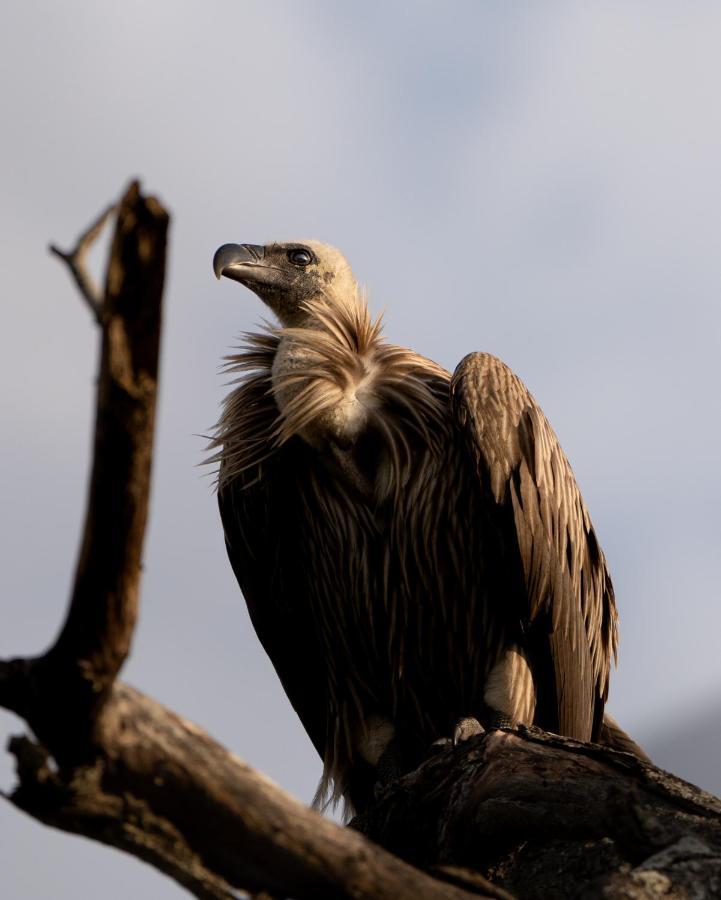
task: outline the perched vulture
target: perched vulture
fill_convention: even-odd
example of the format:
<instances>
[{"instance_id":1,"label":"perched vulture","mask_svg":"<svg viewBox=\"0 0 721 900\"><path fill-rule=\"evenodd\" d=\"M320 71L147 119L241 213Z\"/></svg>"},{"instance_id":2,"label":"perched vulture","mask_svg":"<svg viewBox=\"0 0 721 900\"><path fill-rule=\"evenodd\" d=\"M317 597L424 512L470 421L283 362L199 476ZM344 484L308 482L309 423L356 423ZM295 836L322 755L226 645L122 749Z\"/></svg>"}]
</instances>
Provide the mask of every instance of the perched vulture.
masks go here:
<instances>
[{"instance_id":1,"label":"perched vulture","mask_svg":"<svg viewBox=\"0 0 721 900\"><path fill-rule=\"evenodd\" d=\"M225 404L215 437L219 501L228 554L259 638L325 766L317 801L342 798L349 808L362 811L383 768L409 770L420 762L434 741L453 734L461 720L474 719L489 727L523 722L584 741L602 739L604 706L617 639L617 616L606 562L568 462L544 414L519 378L501 360L480 351L464 357L453 374L410 350L386 342L344 257L329 245L308 241L265 245L225 244L214 255L214 273L240 282L258 295L276 315L279 325L249 336L227 367L240 375Z\"/></svg>"}]
</instances>

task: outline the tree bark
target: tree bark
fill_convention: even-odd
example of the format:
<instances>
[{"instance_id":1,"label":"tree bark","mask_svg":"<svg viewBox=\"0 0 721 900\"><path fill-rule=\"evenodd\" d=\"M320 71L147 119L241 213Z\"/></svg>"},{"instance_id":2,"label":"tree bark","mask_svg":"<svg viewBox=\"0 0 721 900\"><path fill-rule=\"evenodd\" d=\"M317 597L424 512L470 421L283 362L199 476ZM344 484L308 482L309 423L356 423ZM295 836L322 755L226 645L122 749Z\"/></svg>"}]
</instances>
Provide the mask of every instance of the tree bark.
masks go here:
<instances>
[{"instance_id":1,"label":"tree bark","mask_svg":"<svg viewBox=\"0 0 721 900\"><path fill-rule=\"evenodd\" d=\"M132 183L122 198L85 231L70 253L51 248L66 264L102 332L94 452L83 536L68 613L56 643L38 658L0 661L0 705L24 718L35 737L13 737L8 748L17 760L18 786L8 798L17 808L54 827L118 847L154 865L199 898L232 898L244 891L297 898L513 898L721 897L721 801L629 755L525 729L481 735L458 747L441 748L416 771L387 786L355 829L342 828L301 805L194 725L116 678L130 649L137 614L142 553L149 498L168 217L161 204ZM102 292L84 267L88 248L110 216L115 216L115 231Z\"/></svg>"},{"instance_id":2,"label":"tree bark","mask_svg":"<svg viewBox=\"0 0 721 900\"><path fill-rule=\"evenodd\" d=\"M674 896L721 897L721 800L627 753L578 742L521 726L516 733L495 732L475 738L458 748L444 751L386 791L361 825L368 836L407 860L427 866L453 865L477 871L520 898L566 897L607 898Z\"/></svg>"}]
</instances>

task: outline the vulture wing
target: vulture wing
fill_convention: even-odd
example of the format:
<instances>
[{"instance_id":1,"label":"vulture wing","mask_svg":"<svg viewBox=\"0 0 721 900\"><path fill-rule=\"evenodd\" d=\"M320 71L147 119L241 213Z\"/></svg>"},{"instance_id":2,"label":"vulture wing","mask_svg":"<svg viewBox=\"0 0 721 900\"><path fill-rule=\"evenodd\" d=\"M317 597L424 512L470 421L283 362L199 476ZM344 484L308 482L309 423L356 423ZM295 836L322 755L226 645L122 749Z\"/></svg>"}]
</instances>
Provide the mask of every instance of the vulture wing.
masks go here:
<instances>
[{"instance_id":1,"label":"vulture wing","mask_svg":"<svg viewBox=\"0 0 721 900\"><path fill-rule=\"evenodd\" d=\"M266 459L224 482L221 467L218 497L228 556L247 604L253 626L278 675L286 693L321 758L325 758L326 740L326 677L322 669L323 656L318 645L307 603L308 589L304 576L304 562L299 556L297 496L299 492L288 483L294 467L286 458L291 448L287 446Z\"/></svg>"},{"instance_id":2,"label":"vulture wing","mask_svg":"<svg viewBox=\"0 0 721 900\"><path fill-rule=\"evenodd\" d=\"M614 595L605 560L569 464L547 419L522 382L504 363L489 354L473 353L463 359L453 375L451 389L453 413L465 436L470 457L476 469L480 490L503 539L504 565L522 567L527 597L519 610L505 611L520 617L535 680L538 699L536 719L542 726L585 741L598 736L607 692L610 663L615 654L617 637Z\"/></svg>"}]
</instances>

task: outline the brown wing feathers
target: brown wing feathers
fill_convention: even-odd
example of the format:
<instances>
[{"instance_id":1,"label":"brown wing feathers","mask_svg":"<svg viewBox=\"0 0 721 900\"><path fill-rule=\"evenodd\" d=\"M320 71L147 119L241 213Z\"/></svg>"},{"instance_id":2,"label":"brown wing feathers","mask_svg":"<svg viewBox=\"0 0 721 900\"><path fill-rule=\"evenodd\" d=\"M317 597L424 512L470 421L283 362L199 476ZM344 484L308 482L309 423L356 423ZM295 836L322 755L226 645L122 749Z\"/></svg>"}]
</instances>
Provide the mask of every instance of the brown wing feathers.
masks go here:
<instances>
[{"instance_id":1,"label":"brown wing feathers","mask_svg":"<svg viewBox=\"0 0 721 900\"><path fill-rule=\"evenodd\" d=\"M542 657L544 648L552 668L559 732L587 740L597 735L607 690L609 667L616 648L616 614L611 582L586 509L567 460L550 425L524 385L506 365L492 355L477 353L467 356L457 367L452 383L453 406L478 467L480 480L499 508L499 522L512 523L526 583L528 626L547 647L536 648Z\"/></svg>"}]
</instances>

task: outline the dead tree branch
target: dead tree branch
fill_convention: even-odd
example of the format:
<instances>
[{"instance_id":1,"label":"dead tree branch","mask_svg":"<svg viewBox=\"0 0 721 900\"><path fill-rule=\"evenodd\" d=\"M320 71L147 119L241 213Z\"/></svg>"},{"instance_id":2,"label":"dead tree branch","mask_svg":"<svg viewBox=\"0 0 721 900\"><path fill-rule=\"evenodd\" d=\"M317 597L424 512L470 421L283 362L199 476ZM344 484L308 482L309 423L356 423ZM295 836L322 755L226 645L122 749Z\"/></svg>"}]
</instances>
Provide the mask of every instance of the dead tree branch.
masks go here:
<instances>
[{"instance_id":1,"label":"dead tree branch","mask_svg":"<svg viewBox=\"0 0 721 900\"><path fill-rule=\"evenodd\" d=\"M67 264L74 279L81 295L91 311L97 323L102 326L103 295L93 278L87 267L87 255L90 249L99 236L108 219L116 211L117 207L114 203L106 209L79 237L74 248L70 251L62 251L52 243L49 248L51 252Z\"/></svg>"},{"instance_id":2,"label":"dead tree branch","mask_svg":"<svg viewBox=\"0 0 721 900\"><path fill-rule=\"evenodd\" d=\"M118 204L109 207L81 236L72 252L64 255L86 300L93 304L101 330L101 347L97 394L93 461L82 540L68 614L55 644L33 667L35 702L28 711L28 722L59 760L84 758L92 744L92 731L103 702L128 652L137 614L142 551L149 497L167 235L169 216L156 199L141 196L139 185L134 181ZM108 217L115 212L115 227L102 296L91 288L84 257ZM69 709L66 698L74 698Z\"/></svg>"},{"instance_id":3,"label":"dead tree branch","mask_svg":"<svg viewBox=\"0 0 721 900\"><path fill-rule=\"evenodd\" d=\"M68 613L55 645L38 658L0 661L0 705L23 717L38 739L14 738L8 747L17 760L18 786L8 798L16 807L48 825L117 847L147 861L203 900L227 900L245 892L268 892L277 897L377 900L583 897L587 899L721 896L721 802L632 756L535 732L495 733L476 738L459 748L442 749L415 772L390 785L355 830L343 829L304 807L185 719L116 679L130 647L137 614L142 551L149 497L168 217L162 206L132 183L118 205L111 207L81 236L72 252L52 251L66 262L102 333L92 471L82 541ZM102 293L87 272L86 253L108 217L115 214L115 231Z\"/></svg>"},{"instance_id":4,"label":"dead tree branch","mask_svg":"<svg viewBox=\"0 0 721 900\"><path fill-rule=\"evenodd\" d=\"M370 843L358 833L340 827L303 806L213 740L199 728L126 685L117 683L101 715L97 730L98 754L90 765L75 767L69 775L52 774L42 754L25 743L12 747L21 768L21 784L11 799L18 807L52 825L110 843L145 858L202 897L226 897L239 888L271 891L274 895L308 898L469 898L467 890L451 888Z\"/></svg>"},{"instance_id":5,"label":"dead tree branch","mask_svg":"<svg viewBox=\"0 0 721 900\"><path fill-rule=\"evenodd\" d=\"M641 760L635 756L521 727L518 733L494 732L443 752L389 788L363 823L365 833L403 858L427 866L452 864L476 871L522 898L581 897L616 898L666 896L665 890L694 888L696 897L721 896L721 800ZM660 893L624 893L651 871L663 874L656 881Z\"/></svg>"},{"instance_id":6,"label":"dead tree branch","mask_svg":"<svg viewBox=\"0 0 721 900\"><path fill-rule=\"evenodd\" d=\"M202 898L228 898L243 890L267 890L301 897L408 898L421 896L462 898L479 895L447 885L380 850L360 835L337 826L305 808L209 738L200 729L115 680L129 650L137 614L142 551L149 499L168 216L156 198L142 196L138 183L131 184L119 204L111 206L83 233L69 254L52 248L67 264L102 333L92 470L82 541L68 613L56 643L40 658L0 661L0 704L24 717L41 742L14 738L9 749L17 758L19 785L9 799L19 808L50 825L116 846L148 861ZM99 292L86 268L86 253L111 214L117 216L103 292Z\"/></svg>"}]
</instances>

